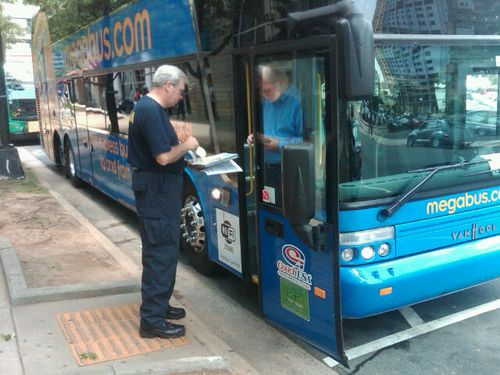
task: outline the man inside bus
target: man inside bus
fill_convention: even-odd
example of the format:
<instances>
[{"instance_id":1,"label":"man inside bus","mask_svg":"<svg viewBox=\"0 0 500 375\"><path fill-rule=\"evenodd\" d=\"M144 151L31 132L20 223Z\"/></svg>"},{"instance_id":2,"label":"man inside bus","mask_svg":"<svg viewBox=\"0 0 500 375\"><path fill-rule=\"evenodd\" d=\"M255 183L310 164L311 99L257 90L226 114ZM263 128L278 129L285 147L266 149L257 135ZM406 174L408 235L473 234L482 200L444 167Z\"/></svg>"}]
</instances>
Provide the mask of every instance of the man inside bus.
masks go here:
<instances>
[{"instance_id":1,"label":"man inside bus","mask_svg":"<svg viewBox=\"0 0 500 375\"><path fill-rule=\"evenodd\" d=\"M282 203L281 184L281 148L286 144L303 143L303 113L301 105L301 95L297 87L289 82L285 66L274 63L259 65L259 74L262 102L263 134L257 134L257 140L263 143L264 151L264 187L263 200L268 203L274 204L281 208ZM248 134L247 143L251 145L254 141L254 134Z\"/></svg>"},{"instance_id":2,"label":"man inside bus","mask_svg":"<svg viewBox=\"0 0 500 375\"><path fill-rule=\"evenodd\" d=\"M140 336L146 338L158 337L163 338L173 338L185 335L185 326L168 321L184 318L185 313L184 309L171 306L169 302L174 288L179 249L181 206L181 195L183 180L184 155L190 150L196 150L199 142L193 137L188 137L183 143L179 143L176 133L167 114L167 109L173 107L182 99L186 78L185 74L175 66L163 65L158 68L153 77L151 92L140 98L130 119L129 131L128 160L132 167L132 188L134 192L142 244L142 262L143 266L141 292L142 300L140 311L141 320L140 327Z\"/></svg>"}]
</instances>

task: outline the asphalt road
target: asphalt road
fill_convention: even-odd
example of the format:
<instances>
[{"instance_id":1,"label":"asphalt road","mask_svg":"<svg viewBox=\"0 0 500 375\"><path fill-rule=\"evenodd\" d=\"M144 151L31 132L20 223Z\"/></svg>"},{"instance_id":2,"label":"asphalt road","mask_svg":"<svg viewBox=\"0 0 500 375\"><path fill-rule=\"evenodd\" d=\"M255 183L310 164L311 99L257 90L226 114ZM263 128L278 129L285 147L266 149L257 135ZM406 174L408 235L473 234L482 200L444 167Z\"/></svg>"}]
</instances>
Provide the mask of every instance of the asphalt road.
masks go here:
<instances>
[{"instance_id":1,"label":"asphalt road","mask_svg":"<svg viewBox=\"0 0 500 375\"><path fill-rule=\"evenodd\" d=\"M259 312L256 288L243 282L228 272L222 270L213 277L209 278L199 274L190 266L186 257L182 257L179 266L175 296L185 306L203 320L208 327L262 374L331 374L335 372L343 374L407 374L483 374L487 375L499 373L500 359L500 280L417 305L410 308L365 319L344 321L344 341L351 369L346 369L330 360L323 354L301 341L282 332L263 320ZM136 262L140 265L140 242L138 238L135 214L89 186L78 189L74 189L37 146L24 146L26 150L43 162L38 173L51 187L65 198Z\"/></svg>"}]
</instances>

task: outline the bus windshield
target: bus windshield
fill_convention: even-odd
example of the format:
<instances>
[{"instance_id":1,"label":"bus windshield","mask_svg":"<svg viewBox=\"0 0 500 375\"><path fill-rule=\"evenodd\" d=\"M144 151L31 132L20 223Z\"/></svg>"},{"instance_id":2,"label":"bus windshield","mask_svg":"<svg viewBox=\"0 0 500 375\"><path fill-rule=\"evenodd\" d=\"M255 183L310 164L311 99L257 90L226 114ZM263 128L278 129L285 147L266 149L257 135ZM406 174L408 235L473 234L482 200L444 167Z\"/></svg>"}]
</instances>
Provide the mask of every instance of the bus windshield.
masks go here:
<instances>
[{"instance_id":1,"label":"bus windshield","mask_svg":"<svg viewBox=\"0 0 500 375\"><path fill-rule=\"evenodd\" d=\"M8 89L9 111L9 115L10 119L15 120L31 120L36 119L37 114L36 109L35 93L33 84L19 84L16 86Z\"/></svg>"},{"instance_id":2,"label":"bus windshield","mask_svg":"<svg viewBox=\"0 0 500 375\"><path fill-rule=\"evenodd\" d=\"M462 190L498 184L498 156L500 152L500 121L498 87L500 48L496 46L480 45L420 44L405 44L384 41L379 43L376 52L376 78L374 95L370 100L349 102L348 128L341 131L343 139L340 151L341 168L340 195L341 203L364 202L385 198L393 198L410 189L435 167L466 162L467 168L452 168L436 175L421 188L420 192Z\"/></svg>"}]
</instances>

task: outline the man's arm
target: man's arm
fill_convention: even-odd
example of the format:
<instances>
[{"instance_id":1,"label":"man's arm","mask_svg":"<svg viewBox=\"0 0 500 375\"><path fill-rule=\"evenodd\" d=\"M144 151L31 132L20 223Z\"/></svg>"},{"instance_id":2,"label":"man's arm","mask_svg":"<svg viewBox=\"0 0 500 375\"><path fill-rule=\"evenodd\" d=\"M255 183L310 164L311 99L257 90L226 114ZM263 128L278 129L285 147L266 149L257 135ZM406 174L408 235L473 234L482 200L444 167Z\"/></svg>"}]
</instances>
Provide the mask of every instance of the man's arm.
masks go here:
<instances>
[{"instance_id":1,"label":"man's arm","mask_svg":"<svg viewBox=\"0 0 500 375\"><path fill-rule=\"evenodd\" d=\"M174 163L182 157L190 150L195 151L198 147L198 142L195 137L190 136L186 141L175 146L172 146L168 152L161 153L155 156L155 160L159 165L163 166Z\"/></svg>"}]
</instances>

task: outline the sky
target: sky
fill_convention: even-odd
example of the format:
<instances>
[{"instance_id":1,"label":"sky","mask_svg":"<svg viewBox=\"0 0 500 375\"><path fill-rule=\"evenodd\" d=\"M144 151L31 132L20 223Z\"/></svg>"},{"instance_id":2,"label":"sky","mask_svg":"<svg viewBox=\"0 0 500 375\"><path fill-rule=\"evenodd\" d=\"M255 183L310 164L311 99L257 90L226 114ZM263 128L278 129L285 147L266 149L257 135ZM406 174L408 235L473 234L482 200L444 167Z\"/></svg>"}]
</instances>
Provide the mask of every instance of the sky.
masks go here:
<instances>
[{"instance_id":1,"label":"sky","mask_svg":"<svg viewBox=\"0 0 500 375\"><path fill-rule=\"evenodd\" d=\"M33 81L31 50L29 43L16 43L6 51L5 71L9 73L19 80L21 81L28 82ZM31 19L36 12L38 8L33 6L28 6L24 5L19 0L16 4L2 3L4 14L13 18L13 21L25 27L27 23L26 19ZM25 38L30 39L29 31L28 29Z\"/></svg>"},{"instance_id":2,"label":"sky","mask_svg":"<svg viewBox=\"0 0 500 375\"><path fill-rule=\"evenodd\" d=\"M6 15L15 18L31 18L36 12L38 8L34 6L30 6L22 4L22 1L18 1L18 2L13 4L7 3L2 3L2 6Z\"/></svg>"}]
</instances>

